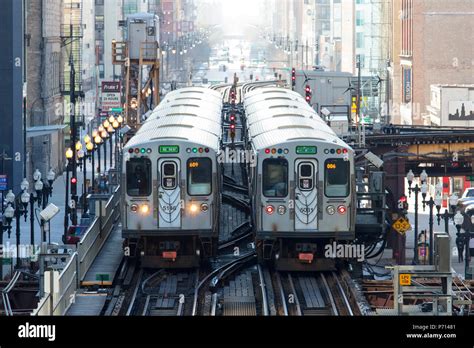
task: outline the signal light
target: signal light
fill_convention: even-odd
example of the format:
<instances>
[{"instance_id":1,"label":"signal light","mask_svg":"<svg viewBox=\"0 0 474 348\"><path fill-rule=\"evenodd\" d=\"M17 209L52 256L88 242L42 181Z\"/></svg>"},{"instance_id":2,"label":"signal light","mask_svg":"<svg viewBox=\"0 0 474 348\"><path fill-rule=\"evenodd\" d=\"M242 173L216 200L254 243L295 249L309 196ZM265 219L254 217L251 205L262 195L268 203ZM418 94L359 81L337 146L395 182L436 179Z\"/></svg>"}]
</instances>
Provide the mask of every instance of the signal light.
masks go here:
<instances>
[{"instance_id":1,"label":"signal light","mask_svg":"<svg viewBox=\"0 0 474 348\"><path fill-rule=\"evenodd\" d=\"M339 206L337 209L339 214L343 215L347 212L347 208L343 205Z\"/></svg>"},{"instance_id":2,"label":"signal light","mask_svg":"<svg viewBox=\"0 0 474 348\"><path fill-rule=\"evenodd\" d=\"M296 85L296 69L294 68L292 68L292 87L294 88Z\"/></svg>"},{"instance_id":3,"label":"signal light","mask_svg":"<svg viewBox=\"0 0 474 348\"><path fill-rule=\"evenodd\" d=\"M270 205L269 205L267 206L266 206L265 210L267 214L271 215L273 214L275 209L274 206Z\"/></svg>"},{"instance_id":4,"label":"signal light","mask_svg":"<svg viewBox=\"0 0 474 348\"><path fill-rule=\"evenodd\" d=\"M236 127L235 124L231 124L230 127L231 130L235 130Z\"/></svg>"},{"instance_id":5,"label":"signal light","mask_svg":"<svg viewBox=\"0 0 474 348\"><path fill-rule=\"evenodd\" d=\"M311 104L312 94L311 87L308 85L306 85L305 89L306 97L307 98L305 98L308 103Z\"/></svg>"},{"instance_id":6,"label":"signal light","mask_svg":"<svg viewBox=\"0 0 474 348\"><path fill-rule=\"evenodd\" d=\"M72 196L76 196L77 194L77 178L73 177L72 179L71 177L71 194Z\"/></svg>"},{"instance_id":7,"label":"signal light","mask_svg":"<svg viewBox=\"0 0 474 348\"><path fill-rule=\"evenodd\" d=\"M236 119L235 115L230 115L230 121L232 121L232 122L236 120Z\"/></svg>"}]
</instances>

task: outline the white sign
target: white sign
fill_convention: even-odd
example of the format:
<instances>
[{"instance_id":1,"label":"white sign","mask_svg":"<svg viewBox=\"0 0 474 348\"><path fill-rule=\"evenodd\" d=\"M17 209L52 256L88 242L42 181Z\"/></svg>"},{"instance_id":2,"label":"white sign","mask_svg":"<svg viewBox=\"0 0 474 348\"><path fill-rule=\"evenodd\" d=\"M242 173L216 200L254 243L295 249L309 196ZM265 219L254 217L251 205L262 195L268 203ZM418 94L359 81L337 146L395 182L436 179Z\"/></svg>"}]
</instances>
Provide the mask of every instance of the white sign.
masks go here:
<instances>
[{"instance_id":1,"label":"white sign","mask_svg":"<svg viewBox=\"0 0 474 348\"><path fill-rule=\"evenodd\" d=\"M101 101L102 111L110 111L115 108L122 108L121 101L121 86L120 82L107 82L103 81L102 84L102 96Z\"/></svg>"}]
</instances>

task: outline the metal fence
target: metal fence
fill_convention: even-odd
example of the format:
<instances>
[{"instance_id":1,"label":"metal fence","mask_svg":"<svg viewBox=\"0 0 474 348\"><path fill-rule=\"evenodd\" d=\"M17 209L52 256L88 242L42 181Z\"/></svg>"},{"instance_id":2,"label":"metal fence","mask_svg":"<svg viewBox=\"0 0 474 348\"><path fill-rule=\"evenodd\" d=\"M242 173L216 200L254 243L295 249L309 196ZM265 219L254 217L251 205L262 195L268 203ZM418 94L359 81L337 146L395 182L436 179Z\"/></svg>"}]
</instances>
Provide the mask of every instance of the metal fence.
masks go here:
<instances>
[{"instance_id":1,"label":"metal fence","mask_svg":"<svg viewBox=\"0 0 474 348\"><path fill-rule=\"evenodd\" d=\"M50 290L45 292L45 296L40 301L37 308L32 314L33 316L54 315L65 315L69 308L74 302L74 297L81 282L84 278L111 232L119 218L120 212L119 206L120 200L120 187L117 187L112 195L106 203L100 200L96 203L95 218L78 244L76 253L72 254L67 264L57 278L53 272L46 272L49 276L53 276L53 280L45 280L45 282L51 282L51 286L44 286ZM46 276L44 279L50 278Z\"/></svg>"}]
</instances>

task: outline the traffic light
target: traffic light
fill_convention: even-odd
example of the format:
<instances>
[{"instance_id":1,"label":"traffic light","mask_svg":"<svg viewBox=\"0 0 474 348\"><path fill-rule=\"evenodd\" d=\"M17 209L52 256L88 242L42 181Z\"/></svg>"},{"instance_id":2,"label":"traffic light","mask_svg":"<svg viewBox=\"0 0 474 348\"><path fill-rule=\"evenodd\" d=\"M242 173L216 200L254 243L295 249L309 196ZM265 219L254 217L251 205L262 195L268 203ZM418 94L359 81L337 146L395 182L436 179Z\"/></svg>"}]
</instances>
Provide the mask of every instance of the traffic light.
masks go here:
<instances>
[{"instance_id":1,"label":"traffic light","mask_svg":"<svg viewBox=\"0 0 474 348\"><path fill-rule=\"evenodd\" d=\"M311 105L312 94L311 87L308 85L306 85L305 92L306 97L305 98L308 103L309 104Z\"/></svg>"},{"instance_id":2,"label":"traffic light","mask_svg":"<svg viewBox=\"0 0 474 348\"><path fill-rule=\"evenodd\" d=\"M77 194L77 178L73 177L71 179L71 194L72 196L76 196Z\"/></svg>"},{"instance_id":3,"label":"traffic light","mask_svg":"<svg viewBox=\"0 0 474 348\"><path fill-rule=\"evenodd\" d=\"M405 215L408 211L408 203L407 198L404 194L403 197L402 195L398 201L398 209L402 211Z\"/></svg>"},{"instance_id":4,"label":"traffic light","mask_svg":"<svg viewBox=\"0 0 474 348\"><path fill-rule=\"evenodd\" d=\"M292 68L292 87L294 88L296 85L296 69L294 68Z\"/></svg>"},{"instance_id":5,"label":"traffic light","mask_svg":"<svg viewBox=\"0 0 474 348\"><path fill-rule=\"evenodd\" d=\"M235 114L231 114L229 118L230 120L230 133L231 141L234 142L236 133L236 118Z\"/></svg>"}]
</instances>

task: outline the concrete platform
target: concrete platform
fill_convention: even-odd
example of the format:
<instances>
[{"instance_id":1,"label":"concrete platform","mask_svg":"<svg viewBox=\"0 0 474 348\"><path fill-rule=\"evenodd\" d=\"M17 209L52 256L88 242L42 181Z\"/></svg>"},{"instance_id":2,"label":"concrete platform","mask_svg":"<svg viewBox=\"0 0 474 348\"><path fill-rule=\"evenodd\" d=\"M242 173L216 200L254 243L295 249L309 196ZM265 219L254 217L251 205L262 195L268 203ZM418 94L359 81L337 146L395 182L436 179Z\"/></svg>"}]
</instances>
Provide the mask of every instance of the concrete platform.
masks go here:
<instances>
[{"instance_id":1,"label":"concrete platform","mask_svg":"<svg viewBox=\"0 0 474 348\"><path fill-rule=\"evenodd\" d=\"M71 306L68 311L66 315L69 316L99 316L105 304L107 296L106 294L80 294L75 297L75 302Z\"/></svg>"},{"instance_id":2,"label":"concrete platform","mask_svg":"<svg viewBox=\"0 0 474 348\"><path fill-rule=\"evenodd\" d=\"M95 285L104 286L111 286L116 273L124 256L123 251L123 244L122 231L120 225L110 233L110 234L99 254L85 276L83 281L81 283L82 286L91 286Z\"/></svg>"}]
</instances>

